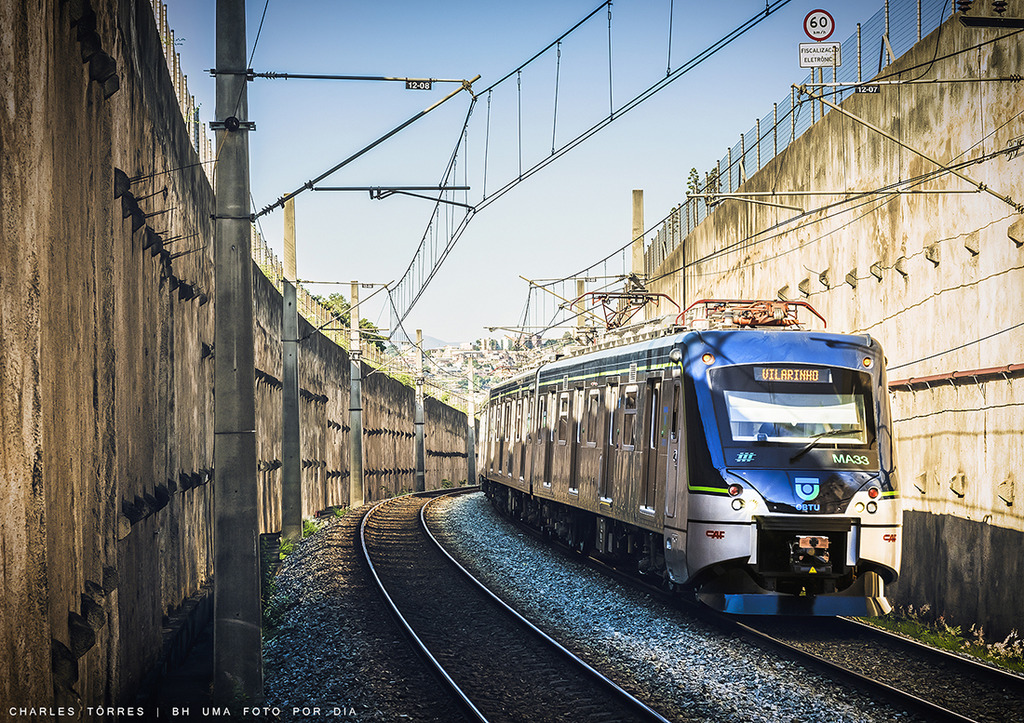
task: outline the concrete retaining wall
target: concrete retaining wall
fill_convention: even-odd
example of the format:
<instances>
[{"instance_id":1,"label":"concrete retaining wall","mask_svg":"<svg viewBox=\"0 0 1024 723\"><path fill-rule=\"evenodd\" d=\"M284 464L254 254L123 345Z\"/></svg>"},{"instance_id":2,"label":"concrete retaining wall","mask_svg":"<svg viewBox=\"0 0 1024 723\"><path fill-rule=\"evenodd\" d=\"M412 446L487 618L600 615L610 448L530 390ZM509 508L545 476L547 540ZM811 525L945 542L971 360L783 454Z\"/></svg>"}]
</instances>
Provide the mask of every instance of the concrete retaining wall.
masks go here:
<instances>
[{"instance_id":1,"label":"concrete retaining wall","mask_svg":"<svg viewBox=\"0 0 1024 723\"><path fill-rule=\"evenodd\" d=\"M771 202L802 207L802 212L726 199L653 271L651 289L687 303L703 298L783 298L809 301L827 318L829 330L872 334L887 352L889 381L1023 363L1024 329L1016 312L1024 295L1024 226L1018 205L1024 201L1024 160L1002 152L1024 133L1024 83L980 82L886 86L878 94L850 96L841 107L945 165L974 160L960 172L1011 200L1003 201L946 172L902 187L927 193L871 193L850 201L837 196L786 196L786 190L836 192L896 188L900 181L923 178L937 169L935 164L838 111L833 110L738 190L779 193ZM985 376L983 381L895 387L892 398L902 491L908 514L904 534L904 578L892 591L897 603L929 604L936 613L966 624L979 620L992 634L1004 635L1024 617L1021 597L996 592L996 581L1015 579L1024 538L1024 503L1019 488L1024 471L1024 384L1019 375ZM964 28L955 17L882 72L891 79L981 79L1024 72L1024 48L1016 35L997 41L1002 31ZM957 565L933 565L934 558L971 560L973 574L965 576ZM1005 547L1005 554L977 555L987 539ZM1024 3L1010 3L1010 14L1024 12Z\"/></svg>"},{"instance_id":2,"label":"concrete retaining wall","mask_svg":"<svg viewBox=\"0 0 1024 723\"><path fill-rule=\"evenodd\" d=\"M118 0L55 2L0 0L0 209L0 412L0 586L0 701L20 708L128 703L162 651L166 616L171 616L212 579L213 361L212 192L183 122L149 3ZM347 501L348 357L342 349L315 334L301 348L305 515ZM263 532L279 530L280 387L280 294L258 273L255 286L258 431ZM366 467L382 474L367 479L370 497L410 487L411 465L412 389L376 372L364 387L368 435ZM428 412L428 438L442 455L466 451L456 412L439 408ZM438 468L427 475L433 488L456 472ZM28 719L50 720L46 710Z\"/></svg>"}]
</instances>

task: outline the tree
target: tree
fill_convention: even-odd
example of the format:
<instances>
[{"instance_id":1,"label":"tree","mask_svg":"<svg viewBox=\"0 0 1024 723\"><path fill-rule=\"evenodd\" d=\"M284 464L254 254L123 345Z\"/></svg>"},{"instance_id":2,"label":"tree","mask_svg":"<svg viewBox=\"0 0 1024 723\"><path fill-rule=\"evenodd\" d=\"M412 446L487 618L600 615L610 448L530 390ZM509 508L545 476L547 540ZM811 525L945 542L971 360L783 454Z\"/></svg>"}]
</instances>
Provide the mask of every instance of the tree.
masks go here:
<instances>
[{"instance_id":1,"label":"tree","mask_svg":"<svg viewBox=\"0 0 1024 723\"><path fill-rule=\"evenodd\" d=\"M688 195L694 195L700 193L701 190L700 177L696 167L691 167L688 178L687 187Z\"/></svg>"},{"instance_id":2,"label":"tree","mask_svg":"<svg viewBox=\"0 0 1024 723\"><path fill-rule=\"evenodd\" d=\"M346 328L350 327L350 314L351 304L341 293L333 293L326 298L314 295L314 298L327 308L340 325ZM362 339L367 343L378 348L382 352L386 351L386 338L375 324L364 318L360 318L359 325Z\"/></svg>"}]
</instances>

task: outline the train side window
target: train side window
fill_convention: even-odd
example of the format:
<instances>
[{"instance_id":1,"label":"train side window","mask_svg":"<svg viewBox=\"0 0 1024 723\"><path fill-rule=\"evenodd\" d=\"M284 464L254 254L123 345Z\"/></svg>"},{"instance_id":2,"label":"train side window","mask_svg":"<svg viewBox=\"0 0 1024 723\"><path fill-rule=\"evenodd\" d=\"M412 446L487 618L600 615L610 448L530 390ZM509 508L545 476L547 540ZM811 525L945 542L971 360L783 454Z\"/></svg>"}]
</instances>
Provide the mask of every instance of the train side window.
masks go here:
<instances>
[{"instance_id":1,"label":"train side window","mask_svg":"<svg viewBox=\"0 0 1024 723\"><path fill-rule=\"evenodd\" d=\"M596 447L600 441L600 428L599 424L600 412L601 394L600 390L593 389L588 392L586 416L586 442L588 447Z\"/></svg>"},{"instance_id":2,"label":"train side window","mask_svg":"<svg viewBox=\"0 0 1024 723\"><path fill-rule=\"evenodd\" d=\"M616 401L618 398L618 390L617 381L610 380L606 389L606 416L608 427L608 443L609 447L618 445L618 428L617 424L619 418Z\"/></svg>"},{"instance_id":3,"label":"train side window","mask_svg":"<svg viewBox=\"0 0 1024 723\"><path fill-rule=\"evenodd\" d=\"M631 450L635 448L635 431L638 400L638 387L635 385L629 385L623 388L622 409L622 419L621 448Z\"/></svg>"},{"instance_id":4,"label":"train side window","mask_svg":"<svg viewBox=\"0 0 1024 723\"><path fill-rule=\"evenodd\" d=\"M549 407L552 419L547 428L549 432L548 440L554 443L556 431L556 426L554 418L556 414L557 406L557 393L553 392L549 396Z\"/></svg>"},{"instance_id":5,"label":"train side window","mask_svg":"<svg viewBox=\"0 0 1024 723\"><path fill-rule=\"evenodd\" d=\"M655 386L650 387L650 428L649 445L651 450L657 450L658 444L658 425L660 409L659 406L659 389Z\"/></svg>"},{"instance_id":6,"label":"train side window","mask_svg":"<svg viewBox=\"0 0 1024 723\"><path fill-rule=\"evenodd\" d=\"M563 392L559 397L559 404L557 424L557 444L564 445L568 443L570 422L569 416L570 410L570 398L568 392Z\"/></svg>"},{"instance_id":7,"label":"train side window","mask_svg":"<svg viewBox=\"0 0 1024 723\"><path fill-rule=\"evenodd\" d=\"M679 406L681 390L681 386L678 382L673 385L673 394L671 412L671 420L670 437L673 442L678 441L679 437Z\"/></svg>"},{"instance_id":8,"label":"train side window","mask_svg":"<svg viewBox=\"0 0 1024 723\"><path fill-rule=\"evenodd\" d=\"M524 398L525 413L524 418L524 424L526 443L528 444L532 442L533 428L532 422L533 416L533 405L532 394L527 393Z\"/></svg>"},{"instance_id":9,"label":"train side window","mask_svg":"<svg viewBox=\"0 0 1024 723\"><path fill-rule=\"evenodd\" d=\"M538 416L538 426L536 439L537 443L542 443L544 440L545 434L548 424L548 419L547 394L541 394L538 401L539 405Z\"/></svg>"},{"instance_id":10,"label":"train side window","mask_svg":"<svg viewBox=\"0 0 1024 723\"><path fill-rule=\"evenodd\" d=\"M585 402L586 398L584 389L578 389L576 392L574 408L576 420L576 428L575 443L578 445L582 443L585 444L588 436L588 430L589 419Z\"/></svg>"}]
</instances>

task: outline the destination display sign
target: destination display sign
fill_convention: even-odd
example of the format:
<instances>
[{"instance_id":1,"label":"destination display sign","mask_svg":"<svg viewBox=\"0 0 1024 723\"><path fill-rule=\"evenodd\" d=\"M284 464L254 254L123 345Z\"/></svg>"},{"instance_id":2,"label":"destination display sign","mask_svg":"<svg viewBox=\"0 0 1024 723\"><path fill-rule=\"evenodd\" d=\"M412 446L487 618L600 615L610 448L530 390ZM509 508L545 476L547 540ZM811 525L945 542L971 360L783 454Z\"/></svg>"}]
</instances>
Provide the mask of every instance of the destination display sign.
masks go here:
<instances>
[{"instance_id":1,"label":"destination display sign","mask_svg":"<svg viewBox=\"0 0 1024 723\"><path fill-rule=\"evenodd\" d=\"M754 381L767 382L817 383L831 383L831 373L829 369L825 368L770 366L754 366Z\"/></svg>"}]
</instances>

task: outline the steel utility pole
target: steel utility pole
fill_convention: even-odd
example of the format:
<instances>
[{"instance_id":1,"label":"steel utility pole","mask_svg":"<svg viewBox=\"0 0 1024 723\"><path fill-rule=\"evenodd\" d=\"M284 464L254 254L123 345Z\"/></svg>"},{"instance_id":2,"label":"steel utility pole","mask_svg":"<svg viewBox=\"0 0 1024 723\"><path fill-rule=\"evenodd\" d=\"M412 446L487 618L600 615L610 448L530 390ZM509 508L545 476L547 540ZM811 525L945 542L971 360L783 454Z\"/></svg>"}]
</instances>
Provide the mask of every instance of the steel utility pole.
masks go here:
<instances>
[{"instance_id":1,"label":"steel utility pole","mask_svg":"<svg viewBox=\"0 0 1024 723\"><path fill-rule=\"evenodd\" d=\"M423 335L421 329L416 329L416 401L414 422L415 426L415 492L425 491L425 449L424 426L424 389L423 356Z\"/></svg>"},{"instance_id":2,"label":"steel utility pole","mask_svg":"<svg viewBox=\"0 0 1024 723\"><path fill-rule=\"evenodd\" d=\"M215 233L215 304L214 587L214 697L220 701L263 701L260 592L258 556L258 502L256 466L253 296L249 200L249 180L246 78L245 0L218 0L216 8L216 57L219 74L216 85L216 139L217 145Z\"/></svg>"},{"instance_id":3,"label":"steel utility pole","mask_svg":"<svg viewBox=\"0 0 1024 723\"><path fill-rule=\"evenodd\" d=\"M350 509L363 505L365 501L363 467L361 384L361 342L359 326L359 283L353 280L351 284L350 325L350 453L349 503Z\"/></svg>"},{"instance_id":4,"label":"steel utility pole","mask_svg":"<svg viewBox=\"0 0 1024 723\"><path fill-rule=\"evenodd\" d=\"M302 536L302 489L300 411L299 406L298 333L299 329L296 286L297 270L295 243L295 212L294 199L289 199L284 205L284 261L282 343L283 348L282 373L282 484L281 512L282 516L282 534L285 539L300 541Z\"/></svg>"}]
</instances>

